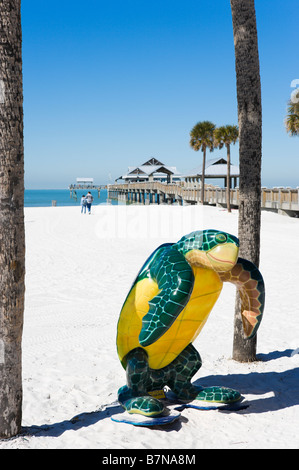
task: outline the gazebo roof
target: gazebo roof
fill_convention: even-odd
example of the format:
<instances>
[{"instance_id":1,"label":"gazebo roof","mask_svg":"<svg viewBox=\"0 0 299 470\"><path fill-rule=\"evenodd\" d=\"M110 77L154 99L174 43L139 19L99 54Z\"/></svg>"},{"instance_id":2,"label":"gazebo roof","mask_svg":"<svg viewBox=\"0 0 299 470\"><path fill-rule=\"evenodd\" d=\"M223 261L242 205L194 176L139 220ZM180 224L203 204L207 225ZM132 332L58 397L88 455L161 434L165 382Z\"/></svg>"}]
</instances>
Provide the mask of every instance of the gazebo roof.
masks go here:
<instances>
[{"instance_id":1,"label":"gazebo roof","mask_svg":"<svg viewBox=\"0 0 299 470\"><path fill-rule=\"evenodd\" d=\"M205 172L205 177L210 178L222 178L227 176L227 159L222 157L218 158L211 159L206 161ZM183 177L197 177L202 175L202 166L199 166L187 172ZM232 177L239 177L239 166L233 165L231 162L230 167L230 173Z\"/></svg>"}]
</instances>

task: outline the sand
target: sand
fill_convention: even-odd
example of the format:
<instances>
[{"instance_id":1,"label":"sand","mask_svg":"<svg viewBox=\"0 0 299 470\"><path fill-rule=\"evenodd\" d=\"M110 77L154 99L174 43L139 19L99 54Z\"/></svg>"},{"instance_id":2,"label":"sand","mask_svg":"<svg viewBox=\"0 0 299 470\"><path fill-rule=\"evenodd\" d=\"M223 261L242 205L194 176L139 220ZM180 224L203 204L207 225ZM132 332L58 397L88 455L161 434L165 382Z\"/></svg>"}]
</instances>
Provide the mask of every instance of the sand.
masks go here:
<instances>
[{"instance_id":1,"label":"sand","mask_svg":"<svg viewBox=\"0 0 299 470\"><path fill-rule=\"evenodd\" d=\"M238 211L229 214L223 209L212 207L140 206L93 206L91 215L81 214L78 207L25 208L26 242L26 294L23 341L23 433L15 438L0 442L0 449L168 449L299 448L299 330L298 311L299 220L268 212L262 212L261 253L260 269L266 283L266 306L263 320L258 333L258 362L243 364L232 360L233 325L235 290L233 285L225 284L221 295L201 333L194 344L202 356L203 365L194 378L195 383L206 385L223 385L238 389L249 408L233 412L184 410L179 421L167 427L152 428L138 427L113 422L110 417L120 409L117 403L117 389L125 383L125 373L118 360L115 343L118 316L127 293L140 267L153 250L161 243L173 242L193 230L212 228L224 230L237 235Z\"/></svg>"}]
</instances>

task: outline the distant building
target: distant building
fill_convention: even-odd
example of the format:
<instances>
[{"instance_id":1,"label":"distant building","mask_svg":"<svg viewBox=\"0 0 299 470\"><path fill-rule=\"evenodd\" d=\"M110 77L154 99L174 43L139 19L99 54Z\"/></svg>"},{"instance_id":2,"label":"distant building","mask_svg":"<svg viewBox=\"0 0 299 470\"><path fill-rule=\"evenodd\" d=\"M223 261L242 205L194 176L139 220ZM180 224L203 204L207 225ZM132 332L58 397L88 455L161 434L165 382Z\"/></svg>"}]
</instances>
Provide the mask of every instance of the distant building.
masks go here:
<instances>
[{"instance_id":1,"label":"distant building","mask_svg":"<svg viewBox=\"0 0 299 470\"><path fill-rule=\"evenodd\" d=\"M222 157L211 159L206 161L205 170L205 179L217 179L224 178L224 185L226 188L227 174L227 159ZM193 186L195 182L196 183L200 183L202 174L202 165L187 172L184 176L185 181L187 187ZM231 184L230 187L237 187L237 179L240 175L239 166L231 164L230 167Z\"/></svg>"},{"instance_id":2,"label":"distant building","mask_svg":"<svg viewBox=\"0 0 299 470\"><path fill-rule=\"evenodd\" d=\"M98 187L94 183L94 179L92 178L82 177L78 177L77 179L76 177L76 182L75 184L73 183L69 185L69 189L94 189Z\"/></svg>"},{"instance_id":3,"label":"distant building","mask_svg":"<svg viewBox=\"0 0 299 470\"><path fill-rule=\"evenodd\" d=\"M76 178L76 183L77 185L86 186L90 186L94 185L94 180L93 178L79 177L80 178Z\"/></svg>"},{"instance_id":4,"label":"distant building","mask_svg":"<svg viewBox=\"0 0 299 470\"><path fill-rule=\"evenodd\" d=\"M154 158L150 159L141 165L136 167L128 167L127 173L123 175L116 179L116 183L119 180L123 180L127 183L140 182L149 182L158 181L163 182L172 183L178 182L182 180L182 174L178 172L177 168L173 166L167 166L161 162Z\"/></svg>"}]
</instances>

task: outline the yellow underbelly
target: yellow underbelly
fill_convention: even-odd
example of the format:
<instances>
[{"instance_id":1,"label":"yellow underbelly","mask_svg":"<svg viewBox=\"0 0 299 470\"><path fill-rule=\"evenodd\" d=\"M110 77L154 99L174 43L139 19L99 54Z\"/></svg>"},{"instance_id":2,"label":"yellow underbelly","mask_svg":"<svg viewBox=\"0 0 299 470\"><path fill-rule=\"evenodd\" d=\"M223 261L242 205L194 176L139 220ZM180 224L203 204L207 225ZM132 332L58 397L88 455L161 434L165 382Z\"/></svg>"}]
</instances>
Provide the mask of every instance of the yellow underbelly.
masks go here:
<instances>
[{"instance_id":1,"label":"yellow underbelly","mask_svg":"<svg viewBox=\"0 0 299 470\"><path fill-rule=\"evenodd\" d=\"M193 290L189 302L172 325L163 336L154 343L149 346L142 348L147 351L150 369L159 369L171 363L189 343L193 342L200 332L221 292L223 284L218 275L210 269L195 267L193 270L195 276L195 280ZM131 350L141 346L138 339L142 326L142 319L149 309L149 301L158 294L159 291L157 283L151 279L144 279L136 284L130 293L121 312L118 324L117 341L118 354L121 361Z\"/></svg>"}]
</instances>

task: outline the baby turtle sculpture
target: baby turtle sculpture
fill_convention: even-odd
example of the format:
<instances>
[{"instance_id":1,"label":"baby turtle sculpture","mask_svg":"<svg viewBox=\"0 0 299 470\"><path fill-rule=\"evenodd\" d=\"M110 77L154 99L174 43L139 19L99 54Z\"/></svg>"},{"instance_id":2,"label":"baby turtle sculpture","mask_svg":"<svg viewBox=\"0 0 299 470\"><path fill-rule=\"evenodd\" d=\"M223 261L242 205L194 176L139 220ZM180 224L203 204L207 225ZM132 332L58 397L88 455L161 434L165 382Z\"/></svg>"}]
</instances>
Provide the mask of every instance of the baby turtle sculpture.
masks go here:
<instances>
[{"instance_id":1,"label":"baby turtle sculpture","mask_svg":"<svg viewBox=\"0 0 299 470\"><path fill-rule=\"evenodd\" d=\"M192 343L199 334L220 294L224 281L234 283L239 290L242 302L242 319L245 336L250 339L255 335L261 321L264 307L264 284L262 276L256 266L249 261L238 258L239 242L235 236L216 230L194 231L176 243L170 243L162 245L156 249L141 268L126 298L119 317L117 332L117 351L121 362L126 371L127 384L118 390L118 401L130 413L136 413L152 417L160 415L164 409L163 403L148 393L168 386L180 400L202 400L221 403L230 403L241 399L239 392L228 388L218 387L203 387L192 385L191 379L201 366L201 358Z\"/></svg>"}]
</instances>

